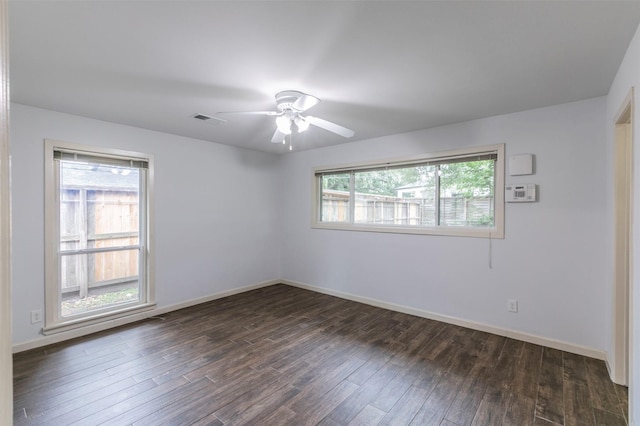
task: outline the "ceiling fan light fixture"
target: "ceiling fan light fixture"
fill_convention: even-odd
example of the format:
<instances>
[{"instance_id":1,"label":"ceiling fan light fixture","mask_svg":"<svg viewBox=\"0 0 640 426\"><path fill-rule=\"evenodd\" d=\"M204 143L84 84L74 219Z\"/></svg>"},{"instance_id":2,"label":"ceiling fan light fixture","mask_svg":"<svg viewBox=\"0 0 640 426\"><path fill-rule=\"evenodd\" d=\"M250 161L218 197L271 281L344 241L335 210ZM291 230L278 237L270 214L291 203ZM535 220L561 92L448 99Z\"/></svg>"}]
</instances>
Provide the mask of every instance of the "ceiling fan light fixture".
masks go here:
<instances>
[{"instance_id":1,"label":"ceiling fan light fixture","mask_svg":"<svg viewBox=\"0 0 640 426\"><path fill-rule=\"evenodd\" d=\"M251 111L221 112L217 114L230 114L263 115L275 117L276 128L270 141L275 144L286 143L286 136L289 135L290 148L291 150L291 137L294 125L297 133L302 133L308 130L310 125L317 127L342 137L349 138L354 136L354 131L337 124L314 116L306 115L306 111L319 103L320 99L312 95L305 94L301 92L292 90L278 92L275 96L277 111ZM205 121L209 117L202 114L198 118Z\"/></svg>"},{"instance_id":2,"label":"ceiling fan light fixture","mask_svg":"<svg viewBox=\"0 0 640 426\"><path fill-rule=\"evenodd\" d=\"M286 116L283 115L276 118L276 124L279 131L284 134L287 135L291 134L291 120Z\"/></svg>"},{"instance_id":3,"label":"ceiling fan light fixture","mask_svg":"<svg viewBox=\"0 0 640 426\"><path fill-rule=\"evenodd\" d=\"M297 116L294 121L297 127L298 131L298 133L301 133L305 131L309 128L309 122L307 122L303 117Z\"/></svg>"}]
</instances>

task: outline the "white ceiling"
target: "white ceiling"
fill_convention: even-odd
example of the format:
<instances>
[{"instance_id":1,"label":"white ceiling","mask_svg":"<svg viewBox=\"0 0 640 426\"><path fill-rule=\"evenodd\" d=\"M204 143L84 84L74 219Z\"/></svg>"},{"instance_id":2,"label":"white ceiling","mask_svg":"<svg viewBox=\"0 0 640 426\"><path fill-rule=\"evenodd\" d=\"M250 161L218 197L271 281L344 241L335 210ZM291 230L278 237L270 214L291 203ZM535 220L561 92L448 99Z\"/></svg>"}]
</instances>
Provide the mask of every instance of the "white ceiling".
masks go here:
<instances>
[{"instance_id":1,"label":"white ceiling","mask_svg":"<svg viewBox=\"0 0 640 426\"><path fill-rule=\"evenodd\" d=\"M274 94L281 90L300 90L323 99L309 113L355 130L355 136L347 140L316 127L294 137L294 150L338 144L605 95L640 20L640 2L634 1L304 1L100 1L14 0L9 2L11 96L13 102L230 145L271 152L287 152L285 146L269 143L275 127L274 116L226 116L227 123L211 124L193 119L192 114L275 109Z\"/></svg>"}]
</instances>

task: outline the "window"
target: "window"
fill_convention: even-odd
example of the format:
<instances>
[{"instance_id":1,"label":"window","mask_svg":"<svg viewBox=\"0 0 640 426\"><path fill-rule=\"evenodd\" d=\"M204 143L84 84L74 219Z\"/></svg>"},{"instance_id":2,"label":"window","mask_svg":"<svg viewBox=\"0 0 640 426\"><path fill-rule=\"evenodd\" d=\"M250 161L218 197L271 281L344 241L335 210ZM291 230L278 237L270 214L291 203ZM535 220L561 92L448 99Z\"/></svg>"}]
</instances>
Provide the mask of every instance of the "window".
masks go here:
<instances>
[{"instance_id":1,"label":"window","mask_svg":"<svg viewBox=\"0 0 640 426\"><path fill-rule=\"evenodd\" d=\"M314 227L321 228L372 231L503 238L504 144L460 150L431 155L371 164L361 164L315 169L315 210Z\"/></svg>"},{"instance_id":2,"label":"window","mask_svg":"<svg viewBox=\"0 0 640 426\"><path fill-rule=\"evenodd\" d=\"M46 292L45 333L51 333L134 313L153 307L153 289L150 274L151 255L149 242L150 214L152 188L149 171L152 167L151 156L135 153L82 146L47 140L45 144L46 160L45 208L46 212Z\"/></svg>"}]
</instances>

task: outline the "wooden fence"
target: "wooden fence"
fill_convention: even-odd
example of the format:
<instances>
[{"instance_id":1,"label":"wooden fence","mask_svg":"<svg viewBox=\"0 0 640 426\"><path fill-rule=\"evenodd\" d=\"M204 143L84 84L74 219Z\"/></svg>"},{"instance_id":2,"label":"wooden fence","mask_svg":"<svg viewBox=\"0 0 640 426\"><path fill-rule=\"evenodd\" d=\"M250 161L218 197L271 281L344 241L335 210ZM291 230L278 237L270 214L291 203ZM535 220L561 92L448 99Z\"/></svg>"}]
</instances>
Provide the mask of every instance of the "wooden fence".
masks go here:
<instances>
[{"instance_id":1,"label":"wooden fence","mask_svg":"<svg viewBox=\"0 0 640 426\"><path fill-rule=\"evenodd\" d=\"M139 244L139 208L137 191L98 189L81 189L66 188L62 191L60 209L61 251L67 250L135 245ZM88 289L109 285L133 282L138 279L138 249L118 251L110 251L88 254L64 255L61 260L62 281L61 290L63 294L79 292L81 298L87 295Z\"/></svg>"},{"instance_id":2,"label":"wooden fence","mask_svg":"<svg viewBox=\"0 0 640 426\"><path fill-rule=\"evenodd\" d=\"M354 222L368 224L422 226L436 226L436 207L434 199L414 199L356 193L354 211ZM471 198L457 197L440 197L440 226L489 226L493 225L494 205L493 197L475 197ZM322 222L347 222L349 218L349 192L343 191L323 190L322 205Z\"/></svg>"}]
</instances>

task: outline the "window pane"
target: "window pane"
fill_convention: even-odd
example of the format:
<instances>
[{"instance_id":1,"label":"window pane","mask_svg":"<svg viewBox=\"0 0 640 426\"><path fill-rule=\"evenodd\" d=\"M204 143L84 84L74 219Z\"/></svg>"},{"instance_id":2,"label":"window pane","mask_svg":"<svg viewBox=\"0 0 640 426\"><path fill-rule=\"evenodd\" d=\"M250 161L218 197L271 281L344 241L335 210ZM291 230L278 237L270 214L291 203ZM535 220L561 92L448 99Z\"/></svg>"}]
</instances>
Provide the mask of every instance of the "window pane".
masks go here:
<instances>
[{"instance_id":1,"label":"window pane","mask_svg":"<svg viewBox=\"0 0 640 426\"><path fill-rule=\"evenodd\" d=\"M354 216L355 223L390 225L421 226L433 226L435 222L435 167L423 165L385 170L364 171L355 173L355 192L356 200Z\"/></svg>"},{"instance_id":2,"label":"window pane","mask_svg":"<svg viewBox=\"0 0 640 426\"><path fill-rule=\"evenodd\" d=\"M440 165L440 226L490 227L494 226L494 160L483 160L479 161L461 162Z\"/></svg>"},{"instance_id":3,"label":"window pane","mask_svg":"<svg viewBox=\"0 0 640 426\"><path fill-rule=\"evenodd\" d=\"M321 209L314 212L314 224L319 228L381 232L463 236L489 238L504 238L504 207L502 189L504 185L504 145L490 145L402 159L381 160L368 164L339 165L333 168L315 169L316 183L314 191ZM496 202L496 184L499 188ZM342 204L337 203L336 198L341 198Z\"/></svg>"},{"instance_id":4,"label":"window pane","mask_svg":"<svg viewBox=\"0 0 640 426\"><path fill-rule=\"evenodd\" d=\"M350 196L350 173L341 174L325 175L321 177L321 222L349 222Z\"/></svg>"},{"instance_id":5,"label":"window pane","mask_svg":"<svg viewBox=\"0 0 640 426\"><path fill-rule=\"evenodd\" d=\"M70 187L60 189L60 249L63 251L77 249L80 236L80 228L76 222L76 218L80 211L80 198L79 200L80 190Z\"/></svg>"},{"instance_id":6,"label":"window pane","mask_svg":"<svg viewBox=\"0 0 640 426\"><path fill-rule=\"evenodd\" d=\"M61 256L61 313L63 317L92 311L120 304L139 301L139 249L134 249L85 254L67 255Z\"/></svg>"},{"instance_id":7,"label":"window pane","mask_svg":"<svg viewBox=\"0 0 640 426\"><path fill-rule=\"evenodd\" d=\"M136 168L69 162L62 161L60 169L60 230L61 236L60 251L100 247L108 247L138 244L140 227L139 212L139 198L140 170Z\"/></svg>"},{"instance_id":8,"label":"window pane","mask_svg":"<svg viewBox=\"0 0 640 426\"><path fill-rule=\"evenodd\" d=\"M139 249L84 254L64 254L70 250L86 250L109 247L135 246L140 243L140 169L118 166L60 161L60 244L61 256L60 311L62 317L89 312L124 303L139 301Z\"/></svg>"}]
</instances>

